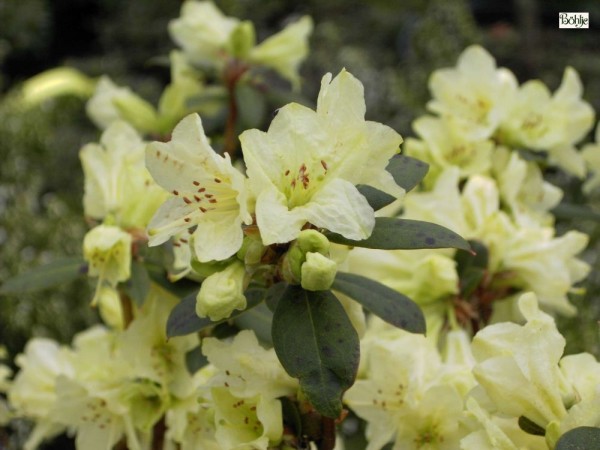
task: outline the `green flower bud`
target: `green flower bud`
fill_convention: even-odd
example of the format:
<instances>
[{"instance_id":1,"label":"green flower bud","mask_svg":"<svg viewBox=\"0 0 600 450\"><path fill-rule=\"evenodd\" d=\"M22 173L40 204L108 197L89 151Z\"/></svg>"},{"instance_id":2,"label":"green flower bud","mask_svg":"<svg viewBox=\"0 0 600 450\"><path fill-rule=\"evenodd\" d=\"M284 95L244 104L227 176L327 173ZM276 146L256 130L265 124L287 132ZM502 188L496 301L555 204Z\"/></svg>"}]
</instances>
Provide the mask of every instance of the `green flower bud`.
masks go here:
<instances>
[{"instance_id":1,"label":"green flower bud","mask_svg":"<svg viewBox=\"0 0 600 450\"><path fill-rule=\"evenodd\" d=\"M249 21L244 21L237 25L237 26L232 33L228 44L232 55L237 58L246 58L256 43L256 38L254 25Z\"/></svg>"},{"instance_id":2,"label":"green flower bud","mask_svg":"<svg viewBox=\"0 0 600 450\"><path fill-rule=\"evenodd\" d=\"M254 265L259 264L264 253L266 249L260 240L255 238L246 236L244 239L242 246L235 256L242 261L247 265Z\"/></svg>"},{"instance_id":3,"label":"green flower bud","mask_svg":"<svg viewBox=\"0 0 600 450\"><path fill-rule=\"evenodd\" d=\"M208 317L213 321L218 321L226 318L230 316L234 309L243 310L247 304L244 294L244 283L246 275L244 264L236 260L223 270L209 276L202 284L196 300L196 312L199 317Z\"/></svg>"},{"instance_id":4,"label":"green flower bud","mask_svg":"<svg viewBox=\"0 0 600 450\"><path fill-rule=\"evenodd\" d=\"M130 93L131 94L116 97L112 100L113 104L121 118L130 124L139 131L144 132L152 132L159 128L159 121L156 111L152 105L137 95Z\"/></svg>"},{"instance_id":5,"label":"green flower bud","mask_svg":"<svg viewBox=\"0 0 600 450\"><path fill-rule=\"evenodd\" d=\"M301 267L305 260L305 254L299 247L296 242L291 245L288 251L284 256L281 266L282 275L285 281L291 284L298 284L301 279Z\"/></svg>"},{"instance_id":6,"label":"green flower bud","mask_svg":"<svg viewBox=\"0 0 600 450\"><path fill-rule=\"evenodd\" d=\"M94 277L98 277L98 287L94 298L91 304L96 305L99 299L99 295L103 286L107 285L113 288L120 282L126 281L130 276L131 252L131 235L118 227L103 225L99 225L87 233L84 239L83 246L84 259L89 263L88 275Z\"/></svg>"},{"instance_id":7,"label":"green flower bud","mask_svg":"<svg viewBox=\"0 0 600 450\"><path fill-rule=\"evenodd\" d=\"M297 238L298 245L303 252L303 253L312 252L317 252L323 254L329 253L330 243L327 238L321 233L312 229L301 231Z\"/></svg>"},{"instance_id":8,"label":"green flower bud","mask_svg":"<svg viewBox=\"0 0 600 450\"><path fill-rule=\"evenodd\" d=\"M311 291L328 290L333 283L337 270L337 264L333 261L320 253L310 252L306 254L306 260L301 267L301 284L302 288Z\"/></svg>"}]
</instances>

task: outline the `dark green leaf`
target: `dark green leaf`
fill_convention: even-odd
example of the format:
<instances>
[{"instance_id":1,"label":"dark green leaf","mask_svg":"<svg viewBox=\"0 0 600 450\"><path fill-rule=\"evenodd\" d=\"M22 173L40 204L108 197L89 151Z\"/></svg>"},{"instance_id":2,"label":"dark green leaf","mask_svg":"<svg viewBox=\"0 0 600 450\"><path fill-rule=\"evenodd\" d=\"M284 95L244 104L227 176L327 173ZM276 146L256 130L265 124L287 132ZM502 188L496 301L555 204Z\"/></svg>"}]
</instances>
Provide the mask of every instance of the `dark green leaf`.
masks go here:
<instances>
[{"instance_id":1,"label":"dark green leaf","mask_svg":"<svg viewBox=\"0 0 600 450\"><path fill-rule=\"evenodd\" d=\"M411 299L376 281L362 276L343 272L338 272L332 286L333 290L340 292L357 301L371 312L396 327L415 333L425 333L426 328L423 314L420 308Z\"/></svg>"},{"instance_id":2,"label":"dark green leaf","mask_svg":"<svg viewBox=\"0 0 600 450\"><path fill-rule=\"evenodd\" d=\"M580 220L582 219L596 221L600 221L600 212L596 211L585 205L561 203L550 212L556 217L562 219L573 219Z\"/></svg>"},{"instance_id":3,"label":"dark green leaf","mask_svg":"<svg viewBox=\"0 0 600 450\"><path fill-rule=\"evenodd\" d=\"M186 360L186 365L189 373L193 374L201 368L207 365L208 361L202 352L200 346L198 346L193 349L187 352L185 356Z\"/></svg>"},{"instance_id":4,"label":"dark green leaf","mask_svg":"<svg viewBox=\"0 0 600 450\"><path fill-rule=\"evenodd\" d=\"M244 311L234 310L229 318L214 322L207 318L201 318L196 315L196 301L197 291L185 297L173 308L167 321L167 337L169 338L177 336L181 336L197 332L207 327L212 326L227 321L236 317L259 304L263 299L264 293L264 289L253 288L246 291L245 294L247 301L247 307Z\"/></svg>"},{"instance_id":5,"label":"dark green leaf","mask_svg":"<svg viewBox=\"0 0 600 450\"><path fill-rule=\"evenodd\" d=\"M358 191L364 196L371 207L376 211L392 203L397 199L393 196L367 185L357 185Z\"/></svg>"},{"instance_id":6,"label":"dark green leaf","mask_svg":"<svg viewBox=\"0 0 600 450\"><path fill-rule=\"evenodd\" d=\"M159 265L146 263L146 269L151 281L154 282L162 288L176 297L181 298L197 293L198 289L198 283L184 278L175 282L171 282L168 278L167 271Z\"/></svg>"},{"instance_id":7,"label":"dark green leaf","mask_svg":"<svg viewBox=\"0 0 600 450\"><path fill-rule=\"evenodd\" d=\"M273 318L272 336L274 347L280 361L290 376L298 378L302 389L307 398L319 413L326 417L337 418L342 410L342 395L354 382L358 368L360 348L358 336L338 299L329 291L307 291L298 286L289 285L278 303Z\"/></svg>"},{"instance_id":8,"label":"dark green leaf","mask_svg":"<svg viewBox=\"0 0 600 450\"><path fill-rule=\"evenodd\" d=\"M87 272L87 267L85 261L78 257L71 257L57 260L50 263L37 267L25 273L16 276L5 281L0 288L0 294L9 295L35 291L44 289L67 283L73 281Z\"/></svg>"},{"instance_id":9,"label":"dark green leaf","mask_svg":"<svg viewBox=\"0 0 600 450\"><path fill-rule=\"evenodd\" d=\"M540 436L545 436L545 429L529 419L524 416L520 416L518 420L519 427L528 434Z\"/></svg>"},{"instance_id":10,"label":"dark green leaf","mask_svg":"<svg viewBox=\"0 0 600 450\"><path fill-rule=\"evenodd\" d=\"M595 450L600 449L600 428L596 427L582 426L571 430L562 435L556 444L554 450Z\"/></svg>"},{"instance_id":11,"label":"dark green leaf","mask_svg":"<svg viewBox=\"0 0 600 450\"><path fill-rule=\"evenodd\" d=\"M282 397L279 399L281 403L283 420L284 424L291 428L295 436L302 436L302 428L301 417L300 412L296 403L291 400L287 397Z\"/></svg>"},{"instance_id":12,"label":"dark green leaf","mask_svg":"<svg viewBox=\"0 0 600 450\"><path fill-rule=\"evenodd\" d=\"M330 241L351 246L389 250L398 249L448 248L456 248L471 251L468 242L456 233L442 226L433 223L414 220L396 218L378 217L373 231L370 237L361 241L350 240L336 233L325 233Z\"/></svg>"},{"instance_id":13,"label":"dark green leaf","mask_svg":"<svg viewBox=\"0 0 600 450\"><path fill-rule=\"evenodd\" d=\"M418 185L428 172L429 166L424 162L414 158L399 154L391 158L386 169L387 171L391 173L396 183L408 192Z\"/></svg>"},{"instance_id":14,"label":"dark green leaf","mask_svg":"<svg viewBox=\"0 0 600 450\"><path fill-rule=\"evenodd\" d=\"M283 282L278 283L273 285L269 287L265 295L265 302L268 308L273 312L275 311L278 302L287 287L287 283Z\"/></svg>"},{"instance_id":15,"label":"dark green leaf","mask_svg":"<svg viewBox=\"0 0 600 450\"><path fill-rule=\"evenodd\" d=\"M235 93L238 111L238 118L242 129L256 128L261 126L266 113L266 100L263 94L252 86L242 83L236 85Z\"/></svg>"},{"instance_id":16,"label":"dark green leaf","mask_svg":"<svg viewBox=\"0 0 600 450\"><path fill-rule=\"evenodd\" d=\"M150 289L151 283L150 277L143 263L137 261L133 261L131 267L131 277L125 284L126 291L130 298L133 299L138 306L142 306Z\"/></svg>"},{"instance_id":17,"label":"dark green leaf","mask_svg":"<svg viewBox=\"0 0 600 450\"><path fill-rule=\"evenodd\" d=\"M478 240L469 240L468 242L471 248L474 253L462 252L456 252L455 260L457 263L457 271L460 275L465 271L473 267L483 269L487 269L489 260L489 252L486 246Z\"/></svg>"},{"instance_id":18,"label":"dark green leaf","mask_svg":"<svg viewBox=\"0 0 600 450\"><path fill-rule=\"evenodd\" d=\"M250 329L254 331L258 339L263 343L272 346L271 331L273 313L263 302L255 307L234 318L233 323L241 329Z\"/></svg>"},{"instance_id":19,"label":"dark green leaf","mask_svg":"<svg viewBox=\"0 0 600 450\"><path fill-rule=\"evenodd\" d=\"M485 276L487 271L478 267L470 267L464 271L460 274L459 283L460 293L462 298L468 298L474 293L477 288L481 283Z\"/></svg>"}]
</instances>

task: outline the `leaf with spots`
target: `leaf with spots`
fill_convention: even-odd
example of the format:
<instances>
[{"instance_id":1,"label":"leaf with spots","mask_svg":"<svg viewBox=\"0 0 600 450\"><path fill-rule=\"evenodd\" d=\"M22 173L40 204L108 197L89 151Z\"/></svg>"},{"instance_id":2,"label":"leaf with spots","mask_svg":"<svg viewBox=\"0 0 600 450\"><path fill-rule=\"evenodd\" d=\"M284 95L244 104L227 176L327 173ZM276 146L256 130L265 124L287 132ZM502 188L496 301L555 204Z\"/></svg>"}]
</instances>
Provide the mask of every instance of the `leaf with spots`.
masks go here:
<instances>
[{"instance_id":1,"label":"leaf with spots","mask_svg":"<svg viewBox=\"0 0 600 450\"><path fill-rule=\"evenodd\" d=\"M364 240L358 241L352 240L335 233L325 233L331 242L352 246L368 248L392 250L405 249L448 248L454 248L471 251L469 243L458 234L440 225L428 222L398 218L378 217L371 236Z\"/></svg>"},{"instance_id":2,"label":"leaf with spots","mask_svg":"<svg viewBox=\"0 0 600 450\"><path fill-rule=\"evenodd\" d=\"M563 434L556 444L555 450L587 450L600 448L600 428L587 426L583 426L581 427L575 428Z\"/></svg>"},{"instance_id":3,"label":"leaf with spots","mask_svg":"<svg viewBox=\"0 0 600 450\"><path fill-rule=\"evenodd\" d=\"M260 288L252 288L247 290L244 294L247 300L247 305L246 309L241 311L235 310L229 318L214 322L207 318L202 318L196 315L196 301L197 291L194 292L183 298L172 310L167 321L166 332L168 338L186 335L197 332L205 328L225 322L242 314L256 306L263 301L265 290Z\"/></svg>"},{"instance_id":4,"label":"leaf with spots","mask_svg":"<svg viewBox=\"0 0 600 450\"><path fill-rule=\"evenodd\" d=\"M358 367L360 351L358 336L338 299L330 291L307 291L298 286L291 285L286 288L277 305L273 318L272 337L275 350L280 361L290 376L298 378L302 389L308 400L319 413L326 417L337 418L342 412L342 395L354 382Z\"/></svg>"},{"instance_id":5,"label":"leaf with spots","mask_svg":"<svg viewBox=\"0 0 600 450\"><path fill-rule=\"evenodd\" d=\"M371 207L376 211L390 204L397 199L393 196L368 185L357 185L358 191L364 196Z\"/></svg>"},{"instance_id":6,"label":"leaf with spots","mask_svg":"<svg viewBox=\"0 0 600 450\"><path fill-rule=\"evenodd\" d=\"M333 290L344 294L358 302L372 313L389 323L397 327L413 333L425 333L425 320L421 310L411 299L376 281L362 276L343 272L338 272L332 286Z\"/></svg>"},{"instance_id":7,"label":"leaf with spots","mask_svg":"<svg viewBox=\"0 0 600 450\"><path fill-rule=\"evenodd\" d=\"M428 164L420 160L399 154L392 157L387 165L386 170L391 173L396 183L408 192L418 185L428 172L429 168Z\"/></svg>"}]
</instances>

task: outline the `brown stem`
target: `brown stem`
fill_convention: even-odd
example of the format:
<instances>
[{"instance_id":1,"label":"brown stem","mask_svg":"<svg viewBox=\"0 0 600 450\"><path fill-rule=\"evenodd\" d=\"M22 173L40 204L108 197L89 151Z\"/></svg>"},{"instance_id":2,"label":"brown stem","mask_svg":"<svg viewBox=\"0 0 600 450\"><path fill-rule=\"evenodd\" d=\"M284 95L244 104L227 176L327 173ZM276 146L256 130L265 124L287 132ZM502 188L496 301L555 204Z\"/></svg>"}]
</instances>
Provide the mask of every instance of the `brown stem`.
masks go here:
<instances>
[{"instance_id":1,"label":"brown stem","mask_svg":"<svg viewBox=\"0 0 600 450\"><path fill-rule=\"evenodd\" d=\"M335 446L336 437L335 424L335 419L324 417L322 419L322 438L319 446L319 450L333 450Z\"/></svg>"},{"instance_id":2,"label":"brown stem","mask_svg":"<svg viewBox=\"0 0 600 450\"><path fill-rule=\"evenodd\" d=\"M235 159L238 142L236 131L236 125L238 114L238 107L236 97L236 86L242 76L250 68L246 64L237 60L231 60L224 70L224 82L228 92L228 115L224 132L224 152L228 153L232 161Z\"/></svg>"},{"instance_id":3,"label":"brown stem","mask_svg":"<svg viewBox=\"0 0 600 450\"><path fill-rule=\"evenodd\" d=\"M154 425L153 432L153 436L151 450L162 450L164 445L164 441L166 430L165 418L164 416Z\"/></svg>"}]
</instances>

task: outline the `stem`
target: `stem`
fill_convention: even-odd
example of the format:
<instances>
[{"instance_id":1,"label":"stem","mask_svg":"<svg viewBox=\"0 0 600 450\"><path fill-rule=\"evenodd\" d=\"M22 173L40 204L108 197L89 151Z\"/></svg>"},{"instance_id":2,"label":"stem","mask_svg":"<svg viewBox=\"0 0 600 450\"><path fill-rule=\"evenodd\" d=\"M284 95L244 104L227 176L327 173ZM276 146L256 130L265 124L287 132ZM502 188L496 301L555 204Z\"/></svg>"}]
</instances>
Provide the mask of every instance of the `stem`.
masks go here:
<instances>
[{"instance_id":1,"label":"stem","mask_svg":"<svg viewBox=\"0 0 600 450\"><path fill-rule=\"evenodd\" d=\"M322 439L319 446L319 450L333 450L335 446L336 437L335 428L335 420L327 417L322 417Z\"/></svg>"},{"instance_id":2,"label":"stem","mask_svg":"<svg viewBox=\"0 0 600 450\"><path fill-rule=\"evenodd\" d=\"M236 125L238 114L238 107L236 97L236 86L242 76L249 68L245 63L234 59L229 62L224 71L224 82L228 92L228 115L224 132L224 152L229 154L232 161L235 159L238 142L236 130Z\"/></svg>"},{"instance_id":3,"label":"stem","mask_svg":"<svg viewBox=\"0 0 600 450\"><path fill-rule=\"evenodd\" d=\"M151 450L162 450L164 445L164 439L166 431L165 418L163 414L163 417L154 425L152 443Z\"/></svg>"}]
</instances>

